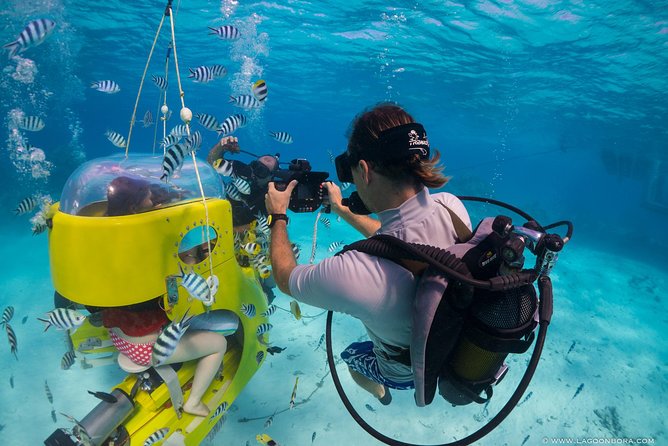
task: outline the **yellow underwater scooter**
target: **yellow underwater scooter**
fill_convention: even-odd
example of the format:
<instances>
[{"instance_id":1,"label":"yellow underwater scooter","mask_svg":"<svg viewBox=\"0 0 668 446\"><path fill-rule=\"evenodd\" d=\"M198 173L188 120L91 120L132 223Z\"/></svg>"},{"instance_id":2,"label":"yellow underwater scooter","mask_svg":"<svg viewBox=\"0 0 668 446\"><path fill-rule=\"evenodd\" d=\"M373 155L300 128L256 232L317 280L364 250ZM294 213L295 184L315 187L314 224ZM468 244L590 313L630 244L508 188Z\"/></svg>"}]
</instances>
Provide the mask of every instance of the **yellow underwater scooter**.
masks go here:
<instances>
[{"instance_id":1,"label":"yellow underwater scooter","mask_svg":"<svg viewBox=\"0 0 668 446\"><path fill-rule=\"evenodd\" d=\"M51 272L55 290L69 301L89 307L110 307L131 305L159 298L169 320L179 321L186 315L202 319L206 328L226 334L228 346L221 369L201 400L212 411L204 418L179 411L182 402L187 399L197 360L175 365L142 367L116 351L105 328L91 316L71 336L73 347L93 364L101 358L115 358L121 368L130 373L91 412L71 429L58 428L44 443L50 446L85 444L96 445L144 444L149 438L164 445L198 445L210 432L261 365L266 355L266 330L268 319L261 314L267 309L267 301L253 268L241 265L236 260L230 203L223 198L222 182L213 168L198 159L199 183L193 163L186 163L168 184L161 181L161 158L144 155L120 155L90 161L78 168L67 181L60 202L53 205L49 219L49 245ZM107 190L110 182L121 175L151 183L153 205L150 210L132 215L107 216ZM181 285L182 271L194 272L206 279L214 275L219 281L212 305L194 299ZM256 314L253 318L239 312L242 304L255 306ZM201 196L200 183L206 199L206 206Z\"/></svg>"}]
</instances>

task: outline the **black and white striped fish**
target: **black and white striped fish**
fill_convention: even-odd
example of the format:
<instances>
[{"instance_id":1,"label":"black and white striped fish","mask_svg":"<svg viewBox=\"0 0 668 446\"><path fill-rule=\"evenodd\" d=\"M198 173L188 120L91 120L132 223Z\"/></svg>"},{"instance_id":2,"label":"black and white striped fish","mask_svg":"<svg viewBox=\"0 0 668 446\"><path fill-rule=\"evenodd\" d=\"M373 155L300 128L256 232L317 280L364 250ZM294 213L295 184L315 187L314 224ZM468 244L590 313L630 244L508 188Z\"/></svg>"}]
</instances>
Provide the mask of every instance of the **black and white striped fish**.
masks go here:
<instances>
[{"instance_id":1,"label":"black and white striped fish","mask_svg":"<svg viewBox=\"0 0 668 446\"><path fill-rule=\"evenodd\" d=\"M208 27L211 31L208 35L214 35L212 34L218 35L221 39L228 40L235 40L239 38L240 34L239 29L231 25L224 25L216 28Z\"/></svg>"},{"instance_id":2,"label":"black and white striped fish","mask_svg":"<svg viewBox=\"0 0 668 446\"><path fill-rule=\"evenodd\" d=\"M44 386L46 395L49 402L49 403L53 404L53 395L49 387L47 380L45 380Z\"/></svg>"},{"instance_id":3,"label":"black and white striped fish","mask_svg":"<svg viewBox=\"0 0 668 446\"><path fill-rule=\"evenodd\" d=\"M166 148L171 146L177 143L181 138L176 135L171 134L164 137L160 144L163 148Z\"/></svg>"},{"instance_id":4,"label":"black and white striped fish","mask_svg":"<svg viewBox=\"0 0 668 446\"><path fill-rule=\"evenodd\" d=\"M260 336L261 335L267 332L273 328L273 325L269 323L263 323L259 325L256 331L256 335Z\"/></svg>"},{"instance_id":5,"label":"black and white striped fish","mask_svg":"<svg viewBox=\"0 0 668 446\"><path fill-rule=\"evenodd\" d=\"M230 96L230 103L233 103L234 106L240 107L246 109L258 108L263 104L256 99L253 95L245 94L244 95L234 96Z\"/></svg>"},{"instance_id":6,"label":"black and white striped fish","mask_svg":"<svg viewBox=\"0 0 668 446\"><path fill-rule=\"evenodd\" d=\"M52 326L60 330L67 330L72 329L73 331L83 324L86 319L86 316L75 310L64 308L57 308L46 313L46 318L36 318L39 320L46 323L45 332Z\"/></svg>"},{"instance_id":7,"label":"black and white striped fish","mask_svg":"<svg viewBox=\"0 0 668 446\"><path fill-rule=\"evenodd\" d=\"M342 182L340 188L343 192L344 191L349 188L352 184L347 182Z\"/></svg>"},{"instance_id":8,"label":"black and white striped fish","mask_svg":"<svg viewBox=\"0 0 668 446\"><path fill-rule=\"evenodd\" d=\"M261 315L264 317L268 317L275 313L276 309L277 309L276 305L271 305L266 308L268 309L264 311Z\"/></svg>"},{"instance_id":9,"label":"black and white striped fish","mask_svg":"<svg viewBox=\"0 0 668 446\"><path fill-rule=\"evenodd\" d=\"M331 226L331 222L328 217L322 216L321 216L319 220L325 227L329 229Z\"/></svg>"},{"instance_id":10,"label":"black and white striped fish","mask_svg":"<svg viewBox=\"0 0 668 446\"><path fill-rule=\"evenodd\" d=\"M164 181L169 181L173 174L178 171L182 167L185 157L188 152L185 144L177 143L168 148L164 155L162 164L163 172L160 179Z\"/></svg>"},{"instance_id":11,"label":"black and white striped fish","mask_svg":"<svg viewBox=\"0 0 668 446\"><path fill-rule=\"evenodd\" d=\"M165 437L169 431L169 427L165 427L156 431L147 438L144 443L144 446L150 446L159 441L165 438Z\"/></svg>"},{"instance_id":12,"label":"black and white striped fish","mask_svg":"<svg viewBox=\"0 0 668 446\"><path fill-rule=\"evenodd\" d=\"M147 110L145 113L142 121L143 125L144 128L148 127L153 124L153 118L152 114L150 110Z\"/></svg>"},{"instance_id":13,"label":"black and white striped fish","mask_svg":"<svg viewBox=\"0 0 668 446\"><path fill-rule=\"evenodd\" d=\"M27 49L41 44L51 33L57 24L49 19L42 18L29 22L21 32L16 40L3 46L3 48L9 51L9 56L10 58Z\"/></svg>"},{"instance_id":14,"label":"black and white striped fish","mask_svg":"<svg viewBox=\"0 0 668 446\"><path fill-rule=\"evenodd\" d=\"M335 164L335 158L331 149L328 149L327 151L329 159L332 164Z\"/></svg>"},{"instance_id":15,"label":"black and white striped fish","mask_svg":"<svg viewBox=\"0 0 668 446\"><path fill-rule=\"evenodd\" d=\"M260 364L264 358L265 354L263 350L259 351L258 352L256 355L256 362L259 366Z\"/></svg>"},{"instance_id":16,"label":"black and white striped fish","mask_svg":"<svg viewBox=\"0 0 668 446\"><path fill-rule=\"evenodd\" d=\"M31 212L38 204L38 200L35 196L31 196L23 199L14 211L15 215L22 215L26 213Z\"/></svg>"},{"instance_id":17,"label":"black and white striped fish","mask_svg":"<svg viewBox=\"0 0 668 446\"><path fill-rule=\"evenodd\" d=\"M212 80L214 77L210 67L206 66L200 66L195 68L189 68L190 73L189 78L193 78L197 82L206 83Z\"/></svg>"},{"instance_id":18,"label":"black and white striped fish","mask_svg":"<svg viewBox=\"0 0 668 446\"><path fill-rule=\"evenodd\" d=\"M248 181L247 181L242 178L238 177L233 180L234 187L235 186L239 192L245 195L249 195L251 191L251 187Z\"/></svg>"},{"instance_id":19,"label":"black and white striped fish","mask_svg":"<svg viewBox=\"0 0 668 446\"><path fill-rule=\"evenodd\" d=\"M224 136L229 135L233 133L238 129L247 126L247 119L245 115L241 114L232 115L225 119L217 130L220 136Z\"/></svg>"},{"instance_id":20,"label":"black and white striped fish","mask_svg":"<svg viewBox=\"0 0 668 446\"><path fill-rule=\"evenodd\" d=\"M251 92L258 101L264 101L268 95L268 91L265 80L258 80L253 84L251 88Z\"/></svg>"},{"instance_id":21,"label":"black and white striped fish","mask_svg":"<svg viewBox=\"0 0 668 446\"><path fill-rule=\"evenodd\" d=\"M36 116L28 116L21 118L18 122L18 127L24 130L34 132L41 131L45 127L45 123L40 117Z\"/></svg>"},{"instance_id":22,"label":"black and white striped fish","mask_svg":"<svg viewBox=\"0 0 668 446\"><path fill-rule=\"evenodd\" d=\"M167 89L168 83L165 77L162 76L152 75L152 80L157 87L161 90L163 91Z\"/></svg>"},{"instance_id":23,"label":"black and white striped fish","mask_svg":"<svg viewBox=\"0 0 668 446\"><path fill-rule=\"evenodd\" d=\"M344 244L344 242L340 241L336 241L338 242L334 242L329 245L328 250L329 252L333 252L339 250Z\"/></svg>"},{"instance_id":24,"label":"black and white striped fish","mask_svg":"<svg viewBox=\"0 0 668 446\"><path fill-rule=\"evenodd\" d=\"M301 250L300 245L296 243L292 243L291 246L293 252L295 257L295 260L298 260L300 256Z\"/></svg>"},{"instance_id":25,"label":"black and white striped fish","mask_svg":"<svg viewBox=\"0 0 668 446\"><path fill-rule=\"evenodd\" d=\"M44 232L48 229L48 225L46 223L42 222L36 222L32 227L32 235L38 235Z\"/></svg>"},{"instance_id":26,"label":"black and white striped fish","mask_svg":"<svg viewBox=\"0 0 668 446\"><path fill-rule=\"evenodd\" d=\"M256 308L254 304L250 303L246 304L247 303L242 303L241 308L241 312L249 318L253 318L255 316L256 312Z\"/></svg>"},{"instance_id":27,"label":"black and white striped fish","mask_svg":"<svg viewBox=\"0 0 668 446\"><path fill-rule=\"evenodd\" d=\"M12 354L14 354L15 357L18 361L17 350L17 340L16 335L14 331L9 323L5 323L5 329L8 337L8 341L10 346L10 350Z\"/></svg>"},{"instance_id":28,"label":"black and white striped fish","mask_svg":"<svg viewBox=\"0 0 668 446\"><path fill-rule=\"evenodd\" d=\"M52 409L51 414L52 421L55 423L57 423L57 417L55 409Z\"/></svg>"},{"instance_id":29,"label":"black and white striped fish","mask_svg":"<svg viewBox=\"0 0 668 446\"><path fill-rule=\"evenodd\" d=\"M187 125L183 124L178 124L180 125L177 125L171 129L169 134L177 136L178 138L182 138L188 134L188 130Z\"/></svg>"},{"instance_id":30,"label":"black and white striped fish","mask_svg":"<svg viewBox=\"0 0 668 446\"><path fill-rule=\"evenodd\" d=\"M104 133L106 134L105 135L110 142L115 146L121 148L125 148L127 144L126 140L123 135L117 132L113 131L108 131Z\"/></svg>"},{"instance_id":31,"label":"black and white striped fish","mask_svg":"<svg viewBox=\"0 0 668 446\"><path fill-rule=\"evenodd\" d=\"M223 402L217 407L212 416L210 420L210 422L226 411L229 406L228 402Z\"/></svg>"},{"instance_id":32,"label":"black and white striped fish","mask_svg":"<svg viewBox=\"0 0 668 446\"><path fill-rule=\"evenodd\" d=\"M261 278L264 279L268 278L271 274L271 271L270 266L265 263L260 263L255 265L256 268Z\"/></svg>"},{"instance_id":33,"label":"black and white striped fish","mask_svg":"<svg viewBox=\"0 0 668 446\"><path fill-rule=\"evenodd\" d=\"M293 138L289 133L281 131L277 132L269 132L270 136L276 140L277 141L284 144L292 144L293 142Z\"/></svg>"},{"instance_id":34,"label":"black and white striped fish","mask_svg":"<svg viewBox=\"0 0 668 446\"><path fill-rule=\"evenodd\" d=\"M260 253L261 248L259 244L254 242L251 242L244 244L240 247L244 252L250 256L255 256Z\"/></svg>"},{"instance_id":35,"label":"black and white striped fish","mask_svg":"<svg viewBox=\"0 0 668 446\"><path fill-rule=\"evenodd\" d=\"M2 316L0 320L0 325L3 325L11 321L12 318L14 314L14 308L13 306L9 306L4 309Z\"/></svg>"},{"instance_id":36,"label":"black and white striped fish","mask_svg":"<svg viewBox=\"0 0 668 446\"><path fill-rule=\"evenodd\" d=\"M222 65L217 64L209 67L211 71L214 78L221 78L227 75L227 71L226 67Z\"/></svg>"},{"instance_id":37,"label":"black and white striped fish","mask_svg":"<svg viewBox=\"0 0 668 446\"><path fill-rule=\"evenodd\" d=\"M216 171L220 174L228 177L233 174L233 165L230 161L223 159L225 158L221 158L213 162L213 166Z\"/></svg>"},{"instance_id":38,"label":"black and white striped fish","mask_svg":"<svg viewBox=\"0 0 668 446\"><path fill-rule=\"evenodd\" d=\"M201 147L202 141L202 137L199 131L192 132L185 140L184 144L188 152L197 151Z\"/></svg>"},{"instance_id":39,"label":"black and white striped fish","mask_svg":"<svg viewBox=\"0 0 668 446\"><path fill-rule=\"evenodd\" d=\"M226 184L225 188L226 196L230 199L234 200L235 201L241 201L243 200L242 196L238 190L234 185L232 182Z\"/></svg>"},{"instance_id":40,"label":"black and white striped fish","mask_svg":"<svg viewBox=\"0 0 668 446\"><path fill-rule=\"evenodd\" d=\"M212 275L206 279L200 275L194 272L186 273L179 264L181 271L181 286L188 292L190 296L202 302L209 307L214 302L214 298L218 288L218 281L217 276Z\"/></svg>"},{"instance_id":41,"label":"black and white striped fish","mask_svg":"<svg viewBox=\"0 0 668 446\"><path fill-rule=\"evenodd\" d=\"M219 128L219 123L215 117L211 115L202 113L199 113L195 115L201 125L207 129L211 131L215 131Z\"/></svg>"},{"instance_id":42,"label":"black and white striped fish","mask_svg":"<svg viewBox=\"0 0 668 446\"><path fill-rule=\"evenodd\" d=\"M76 358L75 352L72 350L68 350L63 356L61 360L61 369L65 370L69 370L74 363Z\"/></svg>"},{"instance_id":43,"label":"black and white striped fish","mask_svg":"<svg viewBox=\"0 0 668 446\"><path fill-rule=\"evenodd\" d=\"M263 214L259 213L256 216L257 225L256 228L263 234L269 234L270 232L270 228L269 228L267 219Z\"/></svg>"},{"instance_id":44,"label":"black and white striped fish","mask_svg":"<svg viewBox=\"0 0 668 446\"><path fill-rule=\"evenodd\" d=\"M100 81L96 81L91 84L91 88L104 93L110 94L114 94L120 92L120 87L115 81L111 80L102 80Z\"/></svg>"},{"instance_id":45,"label":"black and white striped fish","mask_svg":"<svg viewBox=\"0 0 668 446\"><path fill-rule=\"evenodd\" d=\"M153 366L161 364L172 355L179 341L189 326L192 316L188 316L186 311L186 313L180 321L170 323L161 333L158 337L153 347L151 362Z\"/></svg>"}]
</instances>

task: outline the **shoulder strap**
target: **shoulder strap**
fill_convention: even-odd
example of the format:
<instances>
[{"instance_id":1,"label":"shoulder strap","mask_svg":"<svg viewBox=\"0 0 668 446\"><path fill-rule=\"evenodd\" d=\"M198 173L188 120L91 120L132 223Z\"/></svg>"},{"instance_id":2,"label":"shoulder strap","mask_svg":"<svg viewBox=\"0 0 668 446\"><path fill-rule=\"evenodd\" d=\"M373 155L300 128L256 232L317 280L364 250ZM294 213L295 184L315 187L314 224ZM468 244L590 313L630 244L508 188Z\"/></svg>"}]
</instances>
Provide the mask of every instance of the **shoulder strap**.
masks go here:
<instances>
[{"instance_id":1,"label":"shoulder strap","mask_svg":"<svg viewBox=\"0 0 668 446\"><path fill-rule=\"evenodd\" d=\"M461 219L454 211L444 204L438 201L434 200L434 201L445 208L448 212L451 218L457 237L459 243L463 243L469 241L472 235L472 232Z\"/></svg>"}]
</instances>

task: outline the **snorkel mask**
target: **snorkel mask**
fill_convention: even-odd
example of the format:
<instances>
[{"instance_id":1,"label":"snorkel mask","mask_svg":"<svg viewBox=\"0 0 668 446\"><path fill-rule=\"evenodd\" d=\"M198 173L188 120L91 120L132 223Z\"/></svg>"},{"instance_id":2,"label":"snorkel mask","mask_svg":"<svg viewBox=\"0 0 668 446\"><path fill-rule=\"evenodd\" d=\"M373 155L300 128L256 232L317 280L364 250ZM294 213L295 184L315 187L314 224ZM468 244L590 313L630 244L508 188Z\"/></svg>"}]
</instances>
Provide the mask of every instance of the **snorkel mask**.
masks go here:
<instances>
[{"instance_id":1,"label":"snorkel mask","mask_svg":"<svg viewBox=\"0 0 668 446\"><path fill-rule=\"evenodd\" d=\"M265 155L261 156L256 160L251 161L250 165L252 172L253 178L260 180L267 180L271 178L274 172L278 171L279 165L279 153L274 155ZM270 164L273 164L273 168L269 167Z\"/></svg>"},{"instance_id":2,"label":"snorkel mask","mask_svg":"<svg viewBox=\"0 0 668 446\"><path fill-rule=\"evenodd\" d=\"M414 154L418 154L421 160L429 159L430 147L426 132L423 126L418 123L410 123L391 128L381 132L375 145L368 148L364 153L352 154L347 151L335 158L335 165L338 178L341 183L353 183L352 167L362 159L369 161L398 161L406 159ZM371 213L366 207L357 192L353 192L348 199L343 199L342 204L350 208L351 212L360 215L367 215Z\"/></svg>"}]
</instances>

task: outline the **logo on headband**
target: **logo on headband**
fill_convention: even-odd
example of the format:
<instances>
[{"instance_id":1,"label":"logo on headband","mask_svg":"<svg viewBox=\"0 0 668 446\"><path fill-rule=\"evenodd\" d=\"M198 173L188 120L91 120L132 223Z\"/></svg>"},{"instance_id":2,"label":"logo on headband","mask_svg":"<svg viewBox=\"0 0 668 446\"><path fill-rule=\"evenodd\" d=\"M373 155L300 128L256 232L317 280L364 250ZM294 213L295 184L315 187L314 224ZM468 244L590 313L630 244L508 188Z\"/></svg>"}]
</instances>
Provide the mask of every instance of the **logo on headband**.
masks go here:
<instances>
[{"instance_id":1,"label":"logo on headband","mask_svg":"<svg viewBox=\"0 0 668 446\"><path fill-rule=\"evenodd\" d=\"M418 150L422 156L427 156L428 154L429 143L425 133L423 137L418 134L416 130L411 130L408 134L409 151L413 151Z\"/></svg>"}]
</instances>

